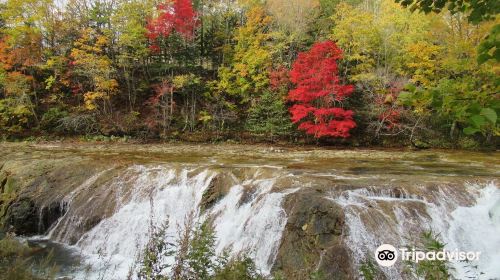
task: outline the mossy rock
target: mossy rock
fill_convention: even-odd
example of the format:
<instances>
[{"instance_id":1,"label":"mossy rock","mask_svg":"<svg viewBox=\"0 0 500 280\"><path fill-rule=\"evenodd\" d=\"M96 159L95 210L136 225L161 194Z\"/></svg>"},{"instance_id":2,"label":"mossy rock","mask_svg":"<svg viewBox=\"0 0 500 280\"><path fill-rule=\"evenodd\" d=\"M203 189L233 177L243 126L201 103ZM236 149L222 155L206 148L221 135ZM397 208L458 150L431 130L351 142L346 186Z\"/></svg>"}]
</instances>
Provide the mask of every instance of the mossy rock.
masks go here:
<instances>
[{"instance_id":1,"label":"mossy rock","mask_svg":"<svg viewBox=\"0 0 500 280\"><path fill-rule=\"evenodd\" d=\"M277 271L287 279L309 279L314 273L318 273L326 279L349 279L353 275L348 250L342 242L342 234L344 230L344 214L342 208L332 201L325 198L323 192L315 189L303 189L296 193L289 195L284 203L284 207L287 212L288 218L284 233L273 270Z\"/></svg>"}]
</instances>

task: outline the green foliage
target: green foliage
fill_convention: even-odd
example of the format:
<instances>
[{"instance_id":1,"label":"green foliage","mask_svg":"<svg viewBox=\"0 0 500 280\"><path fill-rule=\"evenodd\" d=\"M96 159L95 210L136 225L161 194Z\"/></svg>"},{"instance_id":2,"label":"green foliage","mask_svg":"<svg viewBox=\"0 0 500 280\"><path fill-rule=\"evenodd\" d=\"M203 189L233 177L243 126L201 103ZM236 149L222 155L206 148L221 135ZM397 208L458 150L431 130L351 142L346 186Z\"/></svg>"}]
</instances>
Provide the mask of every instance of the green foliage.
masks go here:
<instances>
[{"instance_id":1,"label":"green foliage","mask_svg":"<svg viewBox=\"0 0 500 280\"><path fill-rule=\"evenodd\" d=\"M446 260L439 260L424 260L417 263L410 260L406 263L407 267L414 277L421 279L437 280L442 279L449 279L451 276L449 272L451 268L451 264ZM442 251L446 245L439 240L439 235L432 231L428 231L423 233L421 237L421 243L417 248L422 251L427 252L433 251L434 252Z\"/></svg>"},{"instance_id":2,"label":"green foliage","mask_svg":"<svg viewBox=\"0 0 500 280\"><path fill-rule=\"evenodd\" d=\"M167 223L160 227L156 227L152 226L152 233L143 255L137 276L141 279L167 279L220 280L264 280L265 278L259 274L252 259L243 253L239 257L233 258L229 258L227 251L218 257L215 252L215 246L216 240L213 228L208 222L199 224L192 228L192 221L188 221L185 225L176 244L169 243L165 241L168 237L166 235ZM165 264L165 258L175 256L176 261L172 267L172 272L168 275L165 270L170 267ZM187 220L192 219L191 215Z\"/></svg>"},{"instance_id":3,"label":"green foliage","mask_svg":"<svg viewBox=\"0 0 500 280\"><path fill-rule=\"evenodd\" d=\"M480 65L488 61L493 59L500 63L500 24L496 24L491 30L487 37L483 40L479 46L478 51L478 56L477 60Z\"/></svg>"},{"instance_id":4,"label":"green foliage","mask_svg":"<svg viewBox=\"0 0 500 280\"><path fill-rule=\"evenodd\" d=\"M292 123L291 123L288 111L280 94L274 93L267 90L256 102L250 109L249 112L246 125L247 130L257 134L261 134L271 136L283 136L291 133Z\"/></svg>"},{"instance_id":5,"label":"green foliage","mask_svg":"<svg viewBox=\"0 0 500 280\"><path fill-rule=\"evenodd\" d=\"M446 8L452 13L467 13L470 22L477 23L494 18L500 11L500 5L498 1L492 0L479 1L469 0L396 0L396 2L400 3L404 6L409 6L413 10L420 10L426 13L433 12L439 13Z\"/></svg>"},{"instance_id":6,"label":"green foliage","mask_svg":"<svg viewBox=\"0 0 500 280\"><path fill-rule=\"evenodd\" d=\"M170 266L165 264L165 258L174 255L173 244L166 242L166 234L168 227L168 221L159 226L151 225L150 228L150 236L143 253L142 259L140 263L140 269L137 274L138 279L145 280L165 280L169 278L164 275L164 270Z\"/></svg>"},{"instance_id":7,"label":"green foliage","mask_svg":"<svg viewBox=\"0 0 500 280\"><path fill-rule=\"evenodd\" d=\"M16 134L21 132L28 127L28 125L33 116L31 108L24 104L19 104L16 99L10 98L6 98L4 99L0 99L0 132L6 133L7 135L12 134Z\"/></svg>"},{"instance_id":8,"label":"green foliage","mask_svg":"<svg viewBox=\"0 0 500 280\"><path fill-rule=\"evenodd\" d=\"M371 258L370 258L365 261L365 262L361 263L360 268L359 266L359 271L364 280L372 280L383 279L382 275L383 275L379 267L375 264Z\"/></svg>"},{"instance_id":9,"label":"green foliage","mask_svg":"<svg viewBox=\"0 0 500 280\"><path fill-rule=\"evenodd\" d=\"M15 237L9 234L0 239L0 269L2 272L1 279L10 280L43 280L54 279L57 268L51 264L52 255L50 254L39 262L35 262L28 257L31 250L28 246L15 239Z\"/></svg>"},{"instance_id":10,"label":"green foliage","mask_svg":"<svg viewBox=\"0 0 500 280\"><path fill-rule=\"evenodd\" d=\"M209 279L211 273L215 270L216 266L213 260L214 260L216 256L214 251L216 239L212 227L206 222L196 228L193 234L192 240L190 242L190 248L187 255L187 263L190 268L191 272L190 274L193 275L193 279Z\"/></svg>"},{"instance_id":11,"label":"green foliage","mask_svg":"<svg viewBox=\"0 0 500 280\"><path fill-rule=\"evenodd\" d=\"M257 272L255 265L252 259L247 256L241 256L234 259L230 259L228 260L227 256L223 256L220 267L218 267L214 276L208 279L219 280L264 280L265 278Z\"/></svg>"},{"instance_id":12,"label":"green foliage","mask_svg":"<svg viewBox=\"0 0 500 280\"><path fill-rule=\"evenodd\" d=\"M475 90L480 86L468 77L462 79L448 80L443 79L434 88L426 89L418 88L414 86L408 86L406 91L400 94L398 99L402 104L413 107L417 114L427 114L434 112L444 118L457 123L463 127L464 134L469 135L480 133L484 135L493 134L498 134L498 127L497 116L499 111L498 106L498 101L494 100L494 95L483 91Z\"/></svg>"},{"instance_id":13,"label":"green foliage","mask_svg":"<svg viewBox=\"0 0 500 280\"><path fill-rule=\"evenodd\" d=\"M62 119L68 116L68 112L65 111L59 108L55 107L56 108L51 108L44 113L41 120L40 125L42 128L48 131L55 131L58 126L59 126Z\"/></svg>"}]
</instances>

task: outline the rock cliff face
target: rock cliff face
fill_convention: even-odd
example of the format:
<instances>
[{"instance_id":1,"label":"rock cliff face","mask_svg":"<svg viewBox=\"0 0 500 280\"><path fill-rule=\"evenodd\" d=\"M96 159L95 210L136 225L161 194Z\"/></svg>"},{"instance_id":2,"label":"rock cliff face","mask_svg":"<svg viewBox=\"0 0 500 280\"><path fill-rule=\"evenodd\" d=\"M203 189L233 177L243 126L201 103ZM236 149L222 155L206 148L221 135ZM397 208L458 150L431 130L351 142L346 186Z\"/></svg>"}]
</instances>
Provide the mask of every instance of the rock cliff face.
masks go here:
<instances>
[{"instance_id":1,"label":"rock cliff face","mask_svg":"<svg viewBox=\"0 0 500 280\"><path fill-rule=\"evenodd\" d=\"M96 171L98 166L90 161L79 158L53 159L49 158L17 158L5 159L0 170L0 178L3 178L2 182L0 206L0 223L4 231L11 230L20 235L33 235L44 234L56 220L65 213L66 209L62 199L77 186Z\"/></svg>"},{"instance_id":2,"label":"rock cliff face","mask_svg":"<svg viewBox=\"0 0 500 280\"><path fill-rule=\"evenodd\" d=\"M275 265L275 269L282 270L287 279L306 279L317 270L321 271L326 279L351 279L357 274L349 259L349 252L343 243L342 236L345 229L344 214L342 208L324 197L324 189L317 188L302 190L288 196L284 204L284 208L288 215L288 221L284 233Z\"/></svg>"},{"instance_id":3,"label":"rock cliff face","mask_svg":"<svg viewBox=\"0 0 500 280\"><path fill-rule=\"evenodd\" d=\"M360 265L372 259L373 250L382 242L404 247L418 241L418 236L430 227L443 232L444 241L458 245L457 233L469 230L456 219L456 210L475 208L485 194L499 201L487 214L475 218L486 223L500 215L495 212L500 203L500 194L495 184L498 162L476 156L466 167L462 158L454 164L454 155L446 155L445 160L437 160L435 156L424 154L417 158L408 159L408 155L377 154L375 158L365 155L352 154L351 166L343 162L344 152L290 151L289 158L263 150L250 151L243 147L231 147L223 152L217 148L182 147L164 151L157 147L151 147L152 152L140 151L135 147L71 147L25 146L11 144L3 146L0 155L0 225L3 230L26 236L45 235L48 239L80 248L84 258L92 259L97 250L117 264L116 276L128 272L119 265L127 266L147 236L147 227L151 220L160 222L167 217L173 225L170 233L175 233L175 224L181 224L188 213L192 211L199 220L210 219L214 221L219 250L229 249L232 254L250 250L260 270L266 273L280 275L285 279L310 279L311 275L320 275L327 279L360 279ZM403 265L381 270L382 278L402 277ZM478 182L472 187L463 183L463 175ZM493 259L495 253L483 248ZM472 233L465 238L480 238ZM479 264L489 273L487 264ZM97 272L100 264L92 264ZM430 167L428 173L421 170Z\"/></svg>"}]
</instances>

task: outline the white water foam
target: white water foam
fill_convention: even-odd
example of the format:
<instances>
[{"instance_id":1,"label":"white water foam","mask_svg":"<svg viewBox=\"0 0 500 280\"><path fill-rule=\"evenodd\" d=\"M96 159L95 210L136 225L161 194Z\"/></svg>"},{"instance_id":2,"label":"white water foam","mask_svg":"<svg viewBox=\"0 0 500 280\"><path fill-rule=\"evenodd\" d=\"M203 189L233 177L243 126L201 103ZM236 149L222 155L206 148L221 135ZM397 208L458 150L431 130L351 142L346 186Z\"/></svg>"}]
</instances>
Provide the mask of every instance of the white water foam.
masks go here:
<instances>
[{"instance_id":1,"label":"white water foam","mask_svg":"<svg viewBox=\"0 0 500 280\"><path fill-rule=\"evenodd\" d=\"M446 244L446 249L453 250L481 252L480 260L467 263L454 263L455 270L452 272L457 279L500 279L500 189L492 183L481 189L475 205L470 207L459 207L449 214L450 219L448 229L443 229L443 237Z\"/></svg>"},{"instance_id":2,"label":"white water foam","mask_svg":"<svg viewBox=\"0 0 500 280\"><path fill-rule=\"evenodd\" d=\"M217 240L216 249L217 253L227 250L234 256L246 251L255 261L257 268L262 272L268 275L275 259L287 217L281 206L284 197L295 189L281 192L272 191L275 179L258 179L258 172L254 174L254 179L239 183L231 188L228 194L206 213L201 216L200 207L202 196L216 173L207 169L198 173L186 169L178 171L164 167L153 167L135 166L126 171L125 174L136 174L129 182L129 189L122 183L113 183L109 185L118 196L116 212L108 218L104 219L84 235L72 248L79 251L89 269L72 276L78 279L125 279L137 257L147 243L150 224L160 225L168 219L169 225L166 236L169 242L173 242L178 236L179 226L184 225L186 217L192 212L199 223L210 217L214 217L214 228ZM173 263L173 258L165 260L169 263ZM58 230L54 230L50 232L51 237ZM120 182L120 176L115 181Z\"/></svg>"},{"instance_id":3,"label":"white water foam","mask_svg":"<svg viewBox=\"0 0 500 280\"><path fill-rule=\"evenodd\" d=\"M285 211L281 207L282 200L286 194L296 191L298 189L292 189L279 193L272 193L271 190L274 184L274 180L256 180L253 183L257 188L245 204L241 202L245 195L245 190L243 185L252 183L253 182L246 182L242 185L234 186L226 196L211 210L209 215L217 216L214 222L217 239L217 252L220 253L226 249L234 255L247 250L257 266L263 274L269 274L273 263L277 253L278 245L281 240L282 233L285 227L287 219Z\"/></svg>"},{"instance_id":4,"label":"white water foam","mask_svg":"<svg viewBox=\"0 0 500 280\"><path fill-rule=\"evenodd\" d=\"M424 198L405 196L398 198L388 193L374 193L367 188L346 191L339 197L329 197L344 208L348 233L345 237L345 243L350 249L354 265L358 266L372 256L378 246L382 244L392 244L397 247L412 246L418 242L420 233L430 230L439 234L439 238L445 243L446 250L452 250L481 252L480 261L466 263L462 262L453 262L451 272L456 279L500 279L500 189L494 182L483 186L471 185L466 187L467 195L471 197L473 206L461 206L461 201L443 187L437 192L432 194L432 202ZM391 268L380 268L389 279L396 279L401 278L403 266L399 265Z\"/></svg>"}]
</instances>

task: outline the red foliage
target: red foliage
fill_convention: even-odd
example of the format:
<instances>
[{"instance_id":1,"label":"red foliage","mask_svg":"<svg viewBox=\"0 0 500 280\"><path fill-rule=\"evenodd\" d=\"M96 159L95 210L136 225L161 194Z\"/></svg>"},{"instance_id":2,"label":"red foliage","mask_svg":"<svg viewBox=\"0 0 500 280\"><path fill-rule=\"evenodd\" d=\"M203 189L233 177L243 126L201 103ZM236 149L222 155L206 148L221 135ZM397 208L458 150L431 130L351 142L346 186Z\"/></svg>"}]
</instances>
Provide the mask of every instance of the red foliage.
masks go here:
<instances>
[{"instance_id":1,"label":"red foliage","mask_svg":"<svg viewBox=\"0 0 500 280\"><path fill-rule=\"evenodd\" d=\"M167 0L165 3L159 4L157 8L159 13L158 17L148 21L147 28L147 37L153 42L152 51L158 51L159 49L156 43L157 39L163 37L168 38L174 30L175 31L187 40L191 40L194 35L194 30L197 24L196 13L193 8L192 1L190 0L175 0L172 2Z\"/></svg>"},{"instance_id":2,"label":"red foliage","mask_svg":"<svg viewBox=\"0 0 500 280\"><path fill-rule=\"evenodd\" d=\"M382 124L384 129L389 130L400 129L401 125L401 116L403 112L404 108L396 104L395 100L396 101L400 92L403 90L404 83L399 83L395 82L390 84L387 94L383 95L378 95L375 99L375 104L379 106L382 112L379 116L379 120Z\"/></svg>"},{"instance_id":3,"label":"red foliage","mask_svg":"<svg viewBox=\"0 0 500 280\"><path fill-rule=\"evenodd\" d=\"M170 94L173 94L174 89L172 84L165 80L160 83L153 86L154 95L147 99L144 104L147 117L145 121L147 126L151 129L158 128L165 119L168 118L176 104L171 98Z\"/></svg>"},{"instance_id":4,"label":"red foliage","mask_svg":"<svg viewBox=\"0 0 500 280\"><path fill-rule=\"evenodd\" d=\"M290 81L288 73L289 75L289 71L284 67L282 66L276 69L271 69L269 73L270 84L270 88L275 91L278 90L289 87Z\"/></svg>"},{"instance_id":5,"label":"red foliage","mask_svg":"<svg viewBox=\"0 0 500 280\"><path fill-rule=\"evenodd\" d=\"M312 48L307 52L300 53L290 72L291 82L296 85L295 89L290 91L288 95L288 99L296 103L290 109L293 123L300 123L299 129L318 138L326 136L346 138L350 136L350 131L357 126L353 119L354 112L350 110L345 110L339 107L335 107L335 103L343 100L352 94L354 87L351 85L341 85L338 74L337 61L343 54L333 41L327 41L314 44Z\"/></svg>"},{"instance_id":6,"label":"red foliage","mask_svg":"<svg viewBox=\"0 0 500 280\"><path fill-rule=\"evenodd\" d=\"M148 105L155 106L159 105L163 97L170 93L172 89L172 85L167 81L162 81L162 82L158 84L153 86L153 89L155 94L148 99L145 103L145 105Z\"/></svg>"}]
</instances>

